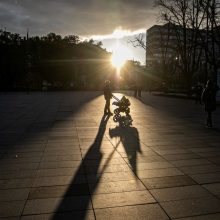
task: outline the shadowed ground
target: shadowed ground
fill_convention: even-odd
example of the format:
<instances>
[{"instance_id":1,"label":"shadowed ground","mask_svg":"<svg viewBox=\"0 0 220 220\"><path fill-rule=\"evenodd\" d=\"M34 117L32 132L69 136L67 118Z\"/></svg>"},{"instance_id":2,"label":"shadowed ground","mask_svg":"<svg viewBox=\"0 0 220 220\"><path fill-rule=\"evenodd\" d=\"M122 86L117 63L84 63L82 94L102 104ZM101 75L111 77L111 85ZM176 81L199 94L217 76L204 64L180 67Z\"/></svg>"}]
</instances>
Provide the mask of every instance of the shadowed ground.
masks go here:
<instances>
[{"instance_id":1,"label":"shadowed ground","mask_svg":"<svg viewBox=\"0 0 220 220\"><path fill-rule=\"evenodd\" d=\"M220 110L216 111L213 118L215 129L208 129L204 127L205 115L202 106L194 104L194 100L186 100L163 97L156 97L143 93L143 98L140 100L129 97L131 102L131 115L134 121L132 127L119 127L111 118L103 117L104 99L101 92L63 92L58 93L34 93L30 94L16 93L0 95L0 219L79 219L150 219L155 220L171 219L194 220L203 219L207 220L220 219Z\"/></svg>"}]
</instances>

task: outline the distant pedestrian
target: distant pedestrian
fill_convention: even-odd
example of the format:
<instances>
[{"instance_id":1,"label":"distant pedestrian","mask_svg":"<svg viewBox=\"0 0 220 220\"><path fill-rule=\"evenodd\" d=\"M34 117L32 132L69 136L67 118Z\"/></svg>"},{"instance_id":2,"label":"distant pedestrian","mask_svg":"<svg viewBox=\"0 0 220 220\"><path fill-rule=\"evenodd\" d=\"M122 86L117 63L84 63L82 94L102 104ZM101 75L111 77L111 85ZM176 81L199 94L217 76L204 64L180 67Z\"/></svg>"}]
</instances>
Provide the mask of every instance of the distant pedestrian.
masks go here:
<instances>
[{"instance_id":1,"label":"distant pedestrian","mask_svg":"<svg viewBox=\"0 0 220 220\"><path fill-rule=\"evenodd\" d=\"M211 80L208 80L205 88L202 93L201 99L203 104L205 105L205 111L207 112L207 116L206 125L207 127L211 127L213 126L212 119L212 112L216 110L216 88Z\"/></svg>"},{"instance_id":2,"label":"distant pedestrian","mask_svg":"<svg viewBox=\"0 0 220 220\"><path fill-rule=\"evenodd\" d=\"M112 94L110 82L111 81L107 80L105 81L104 90L104 97L106 101L104 109L104 114L107 115L113 115L111 111L110 110L110 101L113 95Z\"/></svg>"}]
</instances>

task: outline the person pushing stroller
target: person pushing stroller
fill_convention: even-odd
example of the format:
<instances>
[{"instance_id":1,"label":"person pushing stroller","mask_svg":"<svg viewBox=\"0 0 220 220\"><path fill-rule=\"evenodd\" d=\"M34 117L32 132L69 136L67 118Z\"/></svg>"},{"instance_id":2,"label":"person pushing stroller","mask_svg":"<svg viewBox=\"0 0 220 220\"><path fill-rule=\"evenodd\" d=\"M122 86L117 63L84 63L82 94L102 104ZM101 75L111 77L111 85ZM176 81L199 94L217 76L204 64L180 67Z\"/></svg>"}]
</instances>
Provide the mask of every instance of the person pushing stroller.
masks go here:
<instances>
[{"instance_id":1,"label":"person pushing stroller","mask_svg":"<svg viewBox=\"0 0 220 220\"><path fill-rule=\"evenodd\" d=\"M104 109L104 113L105 115L109 115L112 116L113 114L110 109L110 101L113 96L112 93L111 89L111 85L109 84L111 84L109 80L106 80L105 83L104 88L104 92L103 90L104 94L104 97L106 101Z\"/></svg>"}]
</instances>

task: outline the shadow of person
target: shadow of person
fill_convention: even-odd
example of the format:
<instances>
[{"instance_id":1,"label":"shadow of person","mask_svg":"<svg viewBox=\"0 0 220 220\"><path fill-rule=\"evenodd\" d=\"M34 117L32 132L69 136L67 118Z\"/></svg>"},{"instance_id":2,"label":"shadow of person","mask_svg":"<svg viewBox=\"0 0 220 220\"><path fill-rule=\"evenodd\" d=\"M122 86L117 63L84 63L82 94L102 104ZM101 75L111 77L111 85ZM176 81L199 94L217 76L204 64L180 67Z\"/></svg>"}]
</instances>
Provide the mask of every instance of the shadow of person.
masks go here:
<instances>
[{"instance_id":1,"label":"shadow of person","mask_svg":"<svg viewBox=\"0 0 220 220\"><path fill-rule=\"evenodd\" d=\"M138 130L134 127L127 126L123 126L123 123L118 124L120 125L112 129L109 129L109 134L110 138L119 138L119 142L121 142L125 150L128 161L134 173L136 174L137 170L137 155L138 153L142 153L140 146L139 135Z\"/></svg>"},{"instance_id":2,"label":"shadow of person","mask_svg":"<svg viewBox=\"0 0 220 220\"><path fill-rule=\"evenodd\" d=\"M96 188L97 187L101 177L102 169L101 174L98 170L103 156L101 150L101 146L103 138L105 133L106 127L109 117L104 115L101 120L97 134L94 141L85 154L82 161L75 174L70 184L66 190L53 215L51 219L56 220L66 219L83 220L89 218L94 215L92 211L91 212L92 206L91 197ZM86 172L91 171L88 173Z\"/></svg>"}]
</instances>

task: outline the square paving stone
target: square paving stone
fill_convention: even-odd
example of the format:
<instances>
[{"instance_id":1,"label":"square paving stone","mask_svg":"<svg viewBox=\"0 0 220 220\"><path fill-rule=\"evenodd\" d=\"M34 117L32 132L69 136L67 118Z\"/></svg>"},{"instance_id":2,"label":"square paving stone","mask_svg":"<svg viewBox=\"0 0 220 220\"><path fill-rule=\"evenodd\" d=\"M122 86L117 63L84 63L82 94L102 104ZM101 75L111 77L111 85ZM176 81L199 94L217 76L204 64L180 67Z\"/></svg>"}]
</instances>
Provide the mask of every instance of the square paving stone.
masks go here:
<instances>
[{"instance_id":1,"label":"square paving stone","mask_svg":"<svg viewBox=\"0 0 220 220\"><path fill-rule=\"evenodd\" d=\"M176 167L189 166L201 165L210 164L211 162L205 159L189 159L187 160L182 160L172 161L172 164L176 166Z\"/></svg>"},{"instance_id":2,"label":"square paving stone","mask_svg":"<svg viewBox=\"0 0 220 220\"><path fill-rule=\"evenodd\" d=\"M208 190L213 194L216 195L220 195L220 183L215 183L211 184L207 184L202 186L204 187Z\"/></svg>"},{"instance_id":3,"label":"square paving stone","mask_svg":"<svg viewBox=\"0 0 220 220\"><path fill-rule=\"evenodd\" d=\"M154 199L147 190L143 191L135 191L118 193L102 194L93 195L92 198L94 208L103 208L120 206L131 205L145 204L150 203L154 203L156 202Z\"/></svg>"},{"instance_id":4,"label":"square paving stone","mask_svg":"<svg viewBox=\"0 0 220 220\"><path fill-rule=\"evenodd\" d=\"M36 188L32 188L29 194L29 199L33 199L50 198L56 198L72 196L79 195L89 195L89 189L87 184L75 184L73 185L59 186L41 187Z\"/></svg>"},{"instance_id":5,"label":"square paving stone","mask_svg":"<svg viewBox=\"0 0 220 220\"><path fill-rule=\"evenodd\" d=\"M202 198L193 199L174 201L166 202L162 202L161 205L168 215L172 218L177 218L193 216L200 215L215 213L220 212L220 200L217 199L213 197L214 198L204 198L206 197Z\"/></svg>"},{"instance_id":6,"label":"square paving stone","mask_svg":"<svg viewBox=\"0 0 220 220\"><path fill-rule=\"evenodd\" d=\"M74 154L72 155L57 155L51 156L47 155L49 156L46 155L43 157L41 161L43 162L47 162L60 161L72 161L77 160L75 161L80 161L82 160L81 155Z\"/></svg>"},{"instance_id":7,"label":"square paving stone","mask_svg":"<svg viewBox=\"0 0 220 220\"><path fill-rule=\"evenodd\" d=\"M36 214L40 214L58 212L63 212L67 211L80 210L91 209L91 204L90 197L88 196L73 196L75 197L57 198L38 199L32 200L28 200L25 206L24 210L23 215Z\"/></svg>"},{"instance_id":8,"label":"square paving stone","mask_svg":"<svg viewBox=\"0 0 220 220\"><path fill-rule=\"evenodd\" d=\"M220 172L220 167L216 165L212 164L207 164L209 165L202 165L194 166L180 167L179 169L183 172L187 174L196 174L205 173L216 172Z\"/></svg>"},{"instance_id":9,"label":"square paving stone","mask_svg":"<svg viewBox=\"0 0 220 220\"><path fill-rule=\"evenodd\" d=\"M95 183L100 181L103 182L107 182L120 181L133 180L137 178L133 173L134 172L118 172L114 173L110 173L96 174L98 175L93 174L89 174L87 175L87 179L89 183Z\"/></svg>"},{"instance_id":10,"label":"square paving stone","mask_svg":"<svg viewBox=\"0 0 220 220\"><path fill-rule=\"evenodd\" d=\"M220 218L220 213L216 213L218 214L213 214L203 215L191 217L183 218L179 218L179 220L219 220Z\"/></svg>"},{"instance_id":11,"label":"square paving stone","mask_svg":"<svg viewBox=\"0 0 220 220\"><path fill-rule=\"evenodd\" d=\"M81 166L77 168L65 168L49 169L41 169L37 171L36 177L42 177L59 176L75 176L76 174L80 175L78 174L83 174L83 172L84 172L82 167Z\"/></svg>"},{"instance_id":12,"label":"square paving stone","mask_svg":"<svg viewBox=\"0 0 220 220\"><path fill-rule=\"evenodd\" d=\"M3 171L5 172L14 170L18 171L27 170L34 170L38 168L39 164L39 163L13 163L10 164L6 163L4 164L0 162L0 172L4 172Z\"/></svg>"},{"instance_id":13,"label":"square paving stone","mask_svg":"<svg viewBox=\"0 0 220 220\"><path fill-rule=\"evenodd\" d=\"M0 183L0 188L3 189L9 189L16 188L14 189L21 188L25 188L32 187L34 180L35 179L26 178L22 178L24 179L14 179L2 180L1 185Z\"/></svg>"},{"instance_id":14,"label":"square paving stone","mask_svg":"<svg viewBox=\"0 0 220 220\"><path fill-rule=\"evenodd\" d=\"M8 202L0 202L0 218L3 217L7 217L20 216L24 207L25 201L12 201Z\"/></svg>"},{"instance_id":15,"label":"square paving stone","mask_svg":"<svg viewBox=\"0 0 220 220\"><path fill-rule=\"evenodd\" d=\"M94 184L89 184L90 192L93 194L103 194L121 192L126 192L135 191L146 190L145 186L138 180L128 180L130 181L126 181L108 182L99 182L99 184L98 185Z\"/></svg>"},{"instance_id":16,"label":"square paving stone","mask_svg":"<svg viewBox=\"0 0 220 220\"><path fill-rule=\"evenodd\" d=\"M16 171L12 171L4 172L0 174L0 179L15 179L26 178L30 178L34 177L36 172L34 171L36 170L24 170L20 172Z\"/></svg>"},{"instance_id":17,"label":"square paving stone","mask_svg":"<svg viewBox=\"0 0 220 220\"><path fill-rule=\"evenodd\" d=\"M83 175L77 175L76 177L72 176L65 176L47 177L40 177L36 178L33 184L33 187L48 186L62 185L77 184L82 184L87 182L85 176Z\"/></svg>"},{"instance_id":18,"label":"square paving stone","mask_svg":"<svg viewBox=\"0 0 220 220\"><path fill-rule=\"evenodd\" d=\"M169 188L162 189L158 189L150 190L151 193L157 201L161 202L168 201L179 200L195 198L206 197L212 197L212 195L206 190L202 187L197 185L194 185L190 186L185 186Z\"/></svg>"},{"instance_id":19,"label":"square paving stone","mask_svg":"<svg viewBox=\"0 0 220 220\"><path fill-rule=\"evenodd\" d=\"M164 169L145 170L142 170L137 172L137 175L141 178L152 178L159 177L172 176L183 175L183 173L179 170L176 168L166 168Z\"/></svg>"},{"instance_id":20,"label":"square paving stone","mask_svg":"<svg viewBox=\"0 0 220 220\"><path fill-rule=\"evenodd\" d=\"M24 188L26 189L10 189L0 190L0 201L10 201L25 200L27 199L30 189L28 188Z\"/></svg>"},{"instance_id":21,"label":"square paving stone","mask_svg":"<svg viewBox=\"0 0 220 220\"><path fill-rule=\"evenodd\" d=\"M88 174L101 173L105 172L105 173L109 172L107 173L122 172L127 172L131 171L130 167L129 166L124 164L120 164L116 165L112 164L113 165L101 166L85 166L86 173Z\"/></svg>"},{"instance_id":22,"label":"square paving stone","mask_svg":"<svg viewBox=\"0 0 220 220\"><path fill-rule=\"evenodd\" d=\"M76 168L80 166L81 165L81 161L56 161L52 162L41 162L39 168L40 169L51 169L55 168L53 169L58 168L72 168L70 167L74 168L74 167Z\"/></svg>"},{"instance_id":23,"label":"square paving stone","mask_svg":"<svg viewBox=\"0 0 220 220\"><path fill-rule=\"evenodd\" d=\"M33 215L23 216L22 215L21 220L52 220L50 219L59 220L83 220L95 220L94 214L93 211L89 210L84 210L84 211L67 212L61 213L45 214L37 215Z\"/></svg>"},{"instance_id":24,"label":"square paving stone","mask_svg":"<svg viewBox=\"0 0 220 220\"><path fill-rule=\"evenodd\" d=\"M162 209L161 209L159 205L155 204L146 204L148 205L128 206L112 208L99 209L95 209L96 219L99 220L107 219L110 220L125 220L123 219L130 220L167 220L169 219Z\"/></svg>"},{"instance_id":25,"label":"square paving stone","mask_svg":"<svg viewBox=\"0 0 220 220\"><path fill-rule=\"evenodd\" d=\"M196 174L190 175L192 179L193 179L200 184L212 183L219 182L220 182L220 172L215 172L217 173L210 173L200 174Z\"/></svg>"},{"instance_id":26,"label":"square paving stone","mask_svg":"<svg viewBox=\"0 0 220 220\"><path fill-rule=\"evenodd\" d=\"M185 153L183 154L171 154L163 155L164 158L170 161L180 160L195 159L200 158L202 157L197 154L193 153Z\"/></svg>"},{"instance_id":27,"label":"square paving stone","mask_svg":"<svg viewBox=\"0 0 220 220\"><path fill-rule=\"evenodd\" d=\"M181 176L172 176L162 177L156 178L142 179L142 181L147 188L150 189L164 188L171 187L181 186L192 185L196 184L192 179L187 176L183 175L179 175Z\"/></svg>"},{"instance_id":28,"label":"square paving stone","mask_svg":"<svg viewBox=\"0 0 220 220\"><path fill-rule=\"evenodd\" d=\"M167 162L152 162L150 163L137 163L136 168L136 170L143 170L154 169L158 169L167 168L174 167L171 163Z\"/></svg>"}]
</instances>

